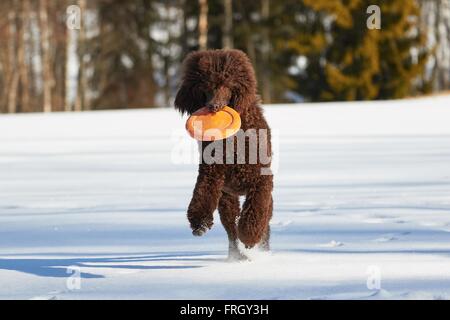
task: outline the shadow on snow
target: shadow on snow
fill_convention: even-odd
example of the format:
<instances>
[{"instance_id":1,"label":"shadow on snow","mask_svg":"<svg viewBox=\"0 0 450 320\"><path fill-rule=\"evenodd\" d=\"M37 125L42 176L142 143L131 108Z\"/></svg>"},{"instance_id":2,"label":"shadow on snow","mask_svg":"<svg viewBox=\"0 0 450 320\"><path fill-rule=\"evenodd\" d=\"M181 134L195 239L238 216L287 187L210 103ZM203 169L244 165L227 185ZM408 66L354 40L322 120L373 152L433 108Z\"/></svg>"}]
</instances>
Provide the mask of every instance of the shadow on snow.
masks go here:
<instances>
[{"instance_id":1,"label":"shadow on snow","mask_svg":"<svg viewBox=\"0 0 450 320\"><path fill-rule=\"evenodd\" d=\"M0 270L11 270L43 277L67 278L73 273L67 270L71 267L79 267L81 270L80 278L104 278L104 275L85 272L83 272L83 268L104 268L121 269L144 270L172 270L202 268L203 264L185 265L172 265L168 264L146 265L132 264L138 262L200 262L220 261L225 259L218 259L203 257L212 253L197 253L199 254L177 252L177 253L139 255L133 256L94 258L84 257L72 258L0 258Z\"/></svg>"}]
</instances>

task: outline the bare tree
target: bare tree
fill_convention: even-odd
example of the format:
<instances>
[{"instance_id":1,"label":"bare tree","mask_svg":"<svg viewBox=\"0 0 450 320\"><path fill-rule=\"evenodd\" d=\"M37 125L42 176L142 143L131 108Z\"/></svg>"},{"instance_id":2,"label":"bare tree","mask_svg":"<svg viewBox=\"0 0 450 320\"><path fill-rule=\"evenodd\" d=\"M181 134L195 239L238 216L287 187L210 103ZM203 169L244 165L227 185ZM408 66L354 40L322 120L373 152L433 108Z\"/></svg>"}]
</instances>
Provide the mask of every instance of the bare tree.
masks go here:
<instances>
[{"instance_id":1,"label":"bare tree","mask_svg":"<svg viewBox=\"0 0 450 320\"><path fill-rule=\"evenodd\" d=\"M433 55L434 62L433 67L432 74L434 78L434 90L445 90L450 88L450 3L446 0L423 0L421 3L421 13L422 27L428 36L428 43L429 47L434 48Z\"/></svg>"},{"instance_id":2,"label":"bare tree","mask_svg":"<svg viewBox=\"0 0 450 320\"><path fill-rule=\"evenodd\" d=\"M20 5L17 0L15 2L19 8L19 14L17 36L18 36L17 45L18 46L17 51L18 66L20 78L20 90L21 96L20 111L31 111L30 102L30 96L29 67L30 67L27 63L26 55L29 51L30 25L29 27L30 15L30 5L29 0L23 0Z\"/></svg>"},{"instance_id":3,"label":"bare tree","mask_svg":"<svg viewBox=\"0 0 450 320\"><path fill-rule=\"evenodd\" d=\"M224 20L222 34L223 32L222 43L223 48L229 49L234 47L233 40L233 36L232 32L233 26L233 4L232 0L223 0L224 12Z\"/></svg>"},{"instance_id":4,"label":"bare tree","mask_svg":"<svg viewBox=\"0 0 450 320\"><path fill-rule=\"evenodd\" d=\"M88 108L86 100L87 87L86 70L86 62L85 58L86 52L86 28L85 17L87 6L86 0L78 0L78 6L80 7L81 17L81 26L78 35L77 49L78 55L78 61L79 65L77 81L77 96L75 104L75 111L87 110Z\"/></svg>"},{"instance_id":5,"label":"bare tree","mask_svg":"<svg viewBox=\"0 0 450 320\"><path fill-rule=\"evenodd\" d=\"M72 111L72 102L70 99L69 93L71 90L72 83L71 82L70 76L71 56L73 55L73 51L71 50L75 47L76 41L76 35L75 30L69 29L67 32L67 42L65 56L65 88L66 86L65 92L66 92L64 104L64 109L67 113L68 112Z\"/></svg>"},{"instance_id":6,"label":"bare tree","mask_svg":"<svg viewBox=\"0 0 450 320\"><path fill-rule=\"evenodd\" d=\"M243 34L244 34L245 42L245 50L253 64L257 65L256 56L256 49L252 32L249 20L247 18L248 12L246 12L246 10L245 3L241 1L237 1L236 4L237 9L243 17L241 22Z\"/></svg>"},{"instance_id":7,"label":"bare tree","mask_svg":"<svg viewBox=\"0 0 450 320\"><path fill-rule=\"evenodd\" d=\"M199 46L200 50L206 50L208 46L208 11L209 9L207 0L199 0L200 11L199 16Z\"/></svg>"},{"instance_id":8,"label":"bare tree","mask_svg":"<svg viewBox=\"0 0 450 320\"><path fill-rule=\"evenodd\" d=\"M7 92L8 96L7 109L9 113L13 113L17 112L17 91L19 83L19 73L17 69L17 61L16 52L17 42L16 13L13 6L11 6L8 16L8 20L9 44L8 49L9 63L11 67L11 70L8 83L9 83Z\"/></svg>"},{"instance_id":9,"label":"bare tree","mask_svg":"<svg viewBox=\"0 0 450 320\"><path fill-rule=\"evenodd\" d=\"M52 105L53 111L64 111L66 91L66 65L67 39L68 29L64 19L67 6L67 0L60 0L52 3L49 9L49 25L51 32L50 46L51 50L50 49L51 58L50 56L51 73L53 78L52 97Z\"/></svg>"},{"instance_id":10,"label":"bare tree","mask_svg":"<svg viewBox=\"0 0 450 320\"><path fill-rule=\"evenodd\" d=\"M440 90L450 88L450 4L448 0L438 0L437 6L438 6L436 13L437 14L436 21L436 36L438 44L438 49L436 53L437 66L438 70L437 75L438 86Z\"/></svg>"},{"instance_id":11,"label":"bare tree","mask_svg":"<svg viewBox=\"0 0 450 320\"><path fill-rule=\"evenodd\" d=\"M48 16L48 0L40 0L39 5L40 28L41 34L41 52L43 80L43 112L51 112L53 108L52 107L52 96L53 78L51 72L50 49L50 36Z\"/></svg>"},{"instance_id":12,"label":"bare tree","mask_svg":"<svg viewBox=\"0 0 450 320\"><path fill-rule=\"evenodd\" d=\"M261 7L261 16L263 20L262 41L261 49L262 71L261 73L262 77L262 98L264 103L271 103L272 99L271 89L270 68L270 50L271 45L270 41L269 28L268 24L270 16L270 0L262 0Z\"/></svg>"},{"instance_id":13,"label":"bare tree","mask_svg":"<svg viewBox=\"0 0 450 320\"><path fill-rule=\"evenodd\" d=\"M9 68L8 59L9 59L7 47L4 42L0 44L0 113L6 111L7 96L6 95L7 91L7 87L9 75ZM0 17L0 38L8 42L8 21L4 17Z\"/></svg>"}]
</instances>

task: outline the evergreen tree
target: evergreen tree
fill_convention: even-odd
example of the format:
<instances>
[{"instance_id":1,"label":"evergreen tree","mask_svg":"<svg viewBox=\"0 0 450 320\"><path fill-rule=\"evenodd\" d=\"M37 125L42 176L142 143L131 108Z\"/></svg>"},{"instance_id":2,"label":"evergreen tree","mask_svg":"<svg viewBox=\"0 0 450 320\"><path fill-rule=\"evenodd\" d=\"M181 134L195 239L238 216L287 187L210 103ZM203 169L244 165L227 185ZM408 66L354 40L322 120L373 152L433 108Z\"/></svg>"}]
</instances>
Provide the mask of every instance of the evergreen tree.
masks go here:
<instances>
[{"instance_id":1,"label":"evergreen tree","mask_svg":"<svg viewBox=\"0 0 450 320\"><path fill-rule=\"evenodd\" d=\"M390 1L374 0L338 0L334 1L318 0L303 0L306 7L300 15L300 31L293 35L286 47L307 58L307 66L298 76L299 91L311 100L317 101L401 98L415 93L417 80L422 77L428 53L425 47L425 36L419 32L418 23L419 9L415 0L394 0ZM370 30L366 25L369 15L365 12L369 6L375 4L381 8L381 29Z\"/></svg>"}]
</instances>

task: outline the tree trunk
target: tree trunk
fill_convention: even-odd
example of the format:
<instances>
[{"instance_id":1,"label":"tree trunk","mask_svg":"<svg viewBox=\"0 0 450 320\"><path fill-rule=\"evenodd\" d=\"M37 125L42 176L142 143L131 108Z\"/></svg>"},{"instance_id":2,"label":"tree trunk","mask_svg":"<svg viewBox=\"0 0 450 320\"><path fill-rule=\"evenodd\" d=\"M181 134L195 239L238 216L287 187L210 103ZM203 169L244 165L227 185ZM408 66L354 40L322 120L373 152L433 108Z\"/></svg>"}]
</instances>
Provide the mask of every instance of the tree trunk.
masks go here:
<instances>
[{"instance_id":1,"label":"tree trunk","mask_svg":"<svg viewBox=\"0 0 450 320\"><path fill-rule=\"evenodd\" d=\"M9 46L8 48L9 64L11 67L11 72L8 81L8 89L7 96L8 94L7 103L7 109L8 113L17 113L17 94L19 79L19 74L17 68L16 49L17 43L16 41L18 37L16 36L17 32L16 27L16 13L12 7L8 15L8 22Z\"/></svg>"},{"instance_id":2,"label":"tree trunk","mask_svg":"<svg viewBox=\"0 0 450 320\"><path fill-rule=\"evenodd\" d=\"M60 19L61 14L66 11L67 5L66 0L60 0L54 2L51 6L49 13L50 30L52 30L51 58L50 59L52 69L51 74L53 75L52 102L53 111L64 111L65 107L66 85L65 86L66 74L66 57L67 37L68 29L65 22L64 24Z\"/></svg>"},{"instance_id":3,"label":"tree trunk","mask_svg":"<svg viewBox=\"0 0 450 320\"><path fill-rule=\"evenodd\" d=\"M164 93L165 104L168 108L170 106L171 92L171 83L170 68L172 57L169 49L168 52L164 54L163 59L164 63L163 67L164 79L165 77L164 89L163 87ZM168 34L166 46L169 47L172 43L173 39L172 38L172 34L170 26L172 22L170 18L171 18L169 13L170 11L170 6L169 2L166 2L166 29Z\"/></svg>"},{"instance_id":4,"label":"tree trunk","mask_svg":"<svg viewBox=\"0 0 450 320\"><path fill-rule=\"evenodd\" d=\"M206 50L208 46L208 4L207 0L199 0L200 11L199 16L199 46L200 50Z\"/></svg>"},{"instance_id":5,"label":"tree trunk","mask_svg":"<svg viewBox=\"0 0 450 320\"><path fill-rule=\"evenodd\" d=\"M17 43L18 47L18 51L17 55L18 59L18 66L20 77L20 90L21 96L20 111L24 112L27 111L31 111L30 104L30 91L29 74L29 70L27 65L26 52L28 52L27 47L29 43L30 31L29 25L30 13L30 5L29 0L25 0L21 3L21 7L17 0L16 1L17 6L20 7L19 25L17 34L18 38Z\"/></svg>"},{"instance_id":6,"label":"tree trunk","mask_svg":"<svg viewBox=\"0 0 450 320\"><path fill-rule=\"evenodd\" d=\"M78 0L78 6L80 7L81 17L81 25L78 36L78 40L77 47L79 67L78 71L77 84L77 96L75 104L75 111L87 110L88 108L86 101L87 80L85 75L86 65L85 59L86 47L86 25L84 20L86 8L86 0Z\"/></svg>"},{"instance_id":7,"label":"tree trunk","mask_svg":"<svg viewBox=\"0 0 450 320\"><path fill-rule=\"evenodd\" d=\"M253 40L252 33L249 22L248 21L246 17L246 10L245 6L242 1L237 1L236 4L237 4L237 8L242 16L244 17L242 21L242 26L245 40L246 52L249 58L255 66L257 65L256 56L256 49Z\"/></svg>"},{"instance_id":8,"label":"tree trunk","mask_svg":"<svg viewBox=\"0 0 450 320\"><path fill-rule=\"evenodd\" d=\"M68 29L67 32L66 50L65 55L65 92L64 111L68 112L72 111L72 102L70 98L70 93L72 88L71 86L72 84L70 72L71 57L74 53L72 50L76 41L75 30Z\"/></svg>"},{"instance_id":9,"label":"tree trunk","mask_svg":"<svg viewBox=\"0 0 450 320\"><path fill-rule=\"evenodd\" d=\"M48 4L47 0L40 0L39 7L40 24L41 34L41 47L43 82L43 112L52 112L52 95L53 79L51 73L52 69L50 63L50 36L49 32L48 9Z\"/></svg>"},{"instance_id":10,"label":"tree trunk","mask_svg":"<svg viewBox=\"0 0 450 320\"><path fill-rule=\"evenodd\" d=\"M15 71L14 72L9 89L8 100L8 113L16 113L17 111L17 93L19 81L19 73Z\"/></svg>"},{"instance_id":11,"label":"tree trunk","mask_svg":"<svg viewBox=\"0 0 450 320\"><path fill-rule=\"evenodd\" d=\"M272 99L271 91L272 91L271 85L270 72L270 52L271 48L270 40L269 29L270 5L270 0L262 0L261 15L263 20L262 43L261 51L262 55L261 75L262 77L262 98L264 103L271 103Z\"/></svg>"},{"instance_id":12,"label":"tree trunk","mask_svg":"<svg viewBox=\"0 0 450 320\"><path fill-rule=\"evenodd\" d=\"M232 32L233 24L233 9L232 0L223 0L224 12L224 20L222 34L223 32L222 46L226 49L230 49L234 47L233 40Z\"/></svg>"},{"instance_id":13,"label":"tree trunk","mask_svg":"<svg viewBox=\"0 0 450 320\"><path fill-rule=\"evenodd\" d=\"M450 8L450 4L445 0L424 0L421 3L421 11L422 27L424 31L428 36L428 46L435 49L433 55L435 61L432 72L433 88L436 91L444 90L450 88Z\"/></svg>"},{"instance_id":14,"label":"tree trunk","mask_svg":"<svg viewBox=\"0 0 450 320\"><path fill-rule=\"evenodd\" d=\"M439 47L438 51L439 55L439 74L440 90L447 89L450 87L450 32L450 5L448 1L442 0L438 0L437 19L437 23L438 43Z\"/></svg>"},{"instance_id":15,"label":"tree trunk","mask_svg":"<svg viewBox=\"0 0 450 320\"><path fill-rule=\"evenodd\" d=\"M188 34L188 29L187 24L188 22L186 10L187 10L187 1L185 0L180 0L180 8L179 12L180 16L180 20L182 21L181 30L182 28L181 32L182 36L180 38L182 50L182 55L180 56L185 57L188 53L189 52L188 45L188 39L189 41Z\"/></svg>"}]
</instances>

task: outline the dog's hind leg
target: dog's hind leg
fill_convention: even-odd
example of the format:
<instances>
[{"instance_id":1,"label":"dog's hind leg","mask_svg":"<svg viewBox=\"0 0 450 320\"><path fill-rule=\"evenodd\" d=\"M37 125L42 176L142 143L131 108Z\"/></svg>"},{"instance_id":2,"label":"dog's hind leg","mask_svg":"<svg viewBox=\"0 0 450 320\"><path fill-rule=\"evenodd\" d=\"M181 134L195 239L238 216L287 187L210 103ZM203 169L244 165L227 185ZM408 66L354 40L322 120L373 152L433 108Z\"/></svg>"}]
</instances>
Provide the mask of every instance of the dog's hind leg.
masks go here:
<instances>
[{"instance_id":1,"label":"dog's hind leg","mask_svg":"<svg viewBox=\"0 0 450 320\"><path fill-rule=\"evenodd\" d=\"M268 223L267 228L264 234L261 243L260 241L260 246L262 250L266 251L270 251L270 226ZM272 217L273 205L273 200L271 197L270 202L268 214L269 222Z\"/></svg>"},{"instance_id":2,"label":"dog's hind leg","mask_svg":"<svg viewBox=\"0 0 450 320\"><path fill-rule=\"evenodd\" d=\"M228 253L229 259L236 260L246 259L239 251L237 242L238 238L237 233L237 220L239 216L240 212L239 196L223 192L221 197L219 201L218 209L220 216L221 221L227 233L229 242L229 251Z\"/></svg>"},{"instance_id":3,"label":"dog's hind leg","mask_svg":"<svg viewBox=\"0 0 450 320\"><path fill-rule=\"evenodd\" d=\"M238 237L244 244L247 248L251 248L260 243L264 245L264 242L267 242L266 246L268 246L268 240L270 232L269 228L269 224L272 214L272 197L271 193L273 187L272 176L262 176L259 184L254 188L248 192L239 221L238 228Z\"/></svg>"}]
</instances>

